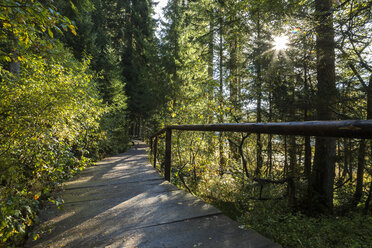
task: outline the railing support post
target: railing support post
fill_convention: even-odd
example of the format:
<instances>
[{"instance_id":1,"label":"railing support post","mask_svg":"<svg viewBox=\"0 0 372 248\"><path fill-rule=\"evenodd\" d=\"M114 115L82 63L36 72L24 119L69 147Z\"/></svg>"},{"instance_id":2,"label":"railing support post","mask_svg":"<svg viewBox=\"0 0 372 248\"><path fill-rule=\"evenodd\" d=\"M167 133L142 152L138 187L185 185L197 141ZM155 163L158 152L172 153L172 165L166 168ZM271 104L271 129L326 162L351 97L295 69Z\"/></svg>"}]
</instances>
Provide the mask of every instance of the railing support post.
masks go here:
<instances>
[{"instance_id":1,"label":"railing support post","mask_svg":"<svg viewBox=\"0 0 372 248\"><path fill-rule=\"evenodd\" d=\"M158 137L157 135L154 140L154 145L153 154L154 158L153 165L155 169L156 167L157 153Z\"/></svg>"},{"instance_id":2,"label":"railing support post","mask_svg":"<svg viewBox=\"0 0 372 248\"><path fill-rule=\"evenodd\" d=\"M169 128L167 128L166 131L166 141L165 158L165 169L164 167L165 173L165 179L169 181L170 181L171 165L171 144L172 130Z\"/></svg>"}]
</instances>

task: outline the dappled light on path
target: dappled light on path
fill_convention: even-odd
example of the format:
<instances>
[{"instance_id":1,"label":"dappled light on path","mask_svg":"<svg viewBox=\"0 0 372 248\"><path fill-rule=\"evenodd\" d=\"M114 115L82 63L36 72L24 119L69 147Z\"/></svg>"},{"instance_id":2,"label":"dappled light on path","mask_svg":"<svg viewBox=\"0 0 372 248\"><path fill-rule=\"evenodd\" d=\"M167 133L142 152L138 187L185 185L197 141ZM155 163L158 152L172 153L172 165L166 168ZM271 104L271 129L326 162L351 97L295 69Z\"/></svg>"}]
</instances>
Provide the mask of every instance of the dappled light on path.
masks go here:
<instances>
[{"instance_id":1,"label":"dappled light on path","mask_svg":"<svg viewBox=\"0 0 372 248\"><path fill-rule=\"evenodd\" d=\"M156 171L148 163L144 145L142 144L126 153L115 157L108 158L88 169L72 180L66 183L62 195L65 203L61 211L52 206L48 207L41 215L42 224L39 228L42 237L36 241L29 240L26 247L153 247L191 247L195 245L207 247L246 247L246 244L251 243L253 247L280 247L253 231L238 229L238 224L225 216L217 209L199 200L193 196L163 180Z\"/></svg>"}]
</instances>

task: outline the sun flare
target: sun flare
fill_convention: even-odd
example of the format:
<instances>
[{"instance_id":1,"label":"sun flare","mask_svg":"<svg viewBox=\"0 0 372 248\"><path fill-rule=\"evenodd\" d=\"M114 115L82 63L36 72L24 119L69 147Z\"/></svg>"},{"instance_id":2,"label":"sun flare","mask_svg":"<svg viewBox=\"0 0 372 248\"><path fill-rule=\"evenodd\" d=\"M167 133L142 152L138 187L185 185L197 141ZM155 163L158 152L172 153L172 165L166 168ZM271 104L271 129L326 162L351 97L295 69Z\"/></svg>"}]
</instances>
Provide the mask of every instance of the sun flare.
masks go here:
<instances>
[{"instance_id":1,"label":"sun flare","mask_svg":"<svg viewBox=\"0 0 372 248\"><path fill-rule=\"evenodd\" d=\"M274 43L273 41L274 49L277 50L284 50L288 48L289 38L288 36L278 36L274 37Z\"/></svg>"}]
</instances>

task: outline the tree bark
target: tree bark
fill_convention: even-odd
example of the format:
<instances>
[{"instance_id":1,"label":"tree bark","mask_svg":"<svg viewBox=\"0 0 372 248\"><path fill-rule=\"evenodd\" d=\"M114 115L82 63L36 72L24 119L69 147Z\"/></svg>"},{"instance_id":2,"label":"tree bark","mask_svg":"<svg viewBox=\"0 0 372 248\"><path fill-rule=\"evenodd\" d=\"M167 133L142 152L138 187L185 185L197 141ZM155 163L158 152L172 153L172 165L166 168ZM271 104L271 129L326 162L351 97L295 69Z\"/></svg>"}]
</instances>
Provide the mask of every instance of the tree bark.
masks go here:
<instances>
[{"instance_id":1,"label":"tree bark","mask_svg":"<svg viewBox=\"0 0 372 248\"><path fill-rule=\"evenodd\" d=\"M223 123L224 119L222 108L223 106L222 100L223 102L223 49L223 19L220 15L219 20L220 29L219 32L219 47L219 78L220 82L219 87L219 100L221 109L220 110L219 119L219 123ZM223 139L222 132L220 132L219 135L219 172L221 176L224 174L225 166L225 162L223 148ZM222 15L222 11L220 14Z\"/></svg>"},{"instance_id":2,"label":"tree bark","mask_svg":"<svg viewBox=\"0 0 372 248\"><path fill-rule=\"evenodd\" d=\"M209 25L208 47L208 78L211 82L213 79L214 65L213 61L214 57L214 30L215 26L214 17L212 13L209 18L210 18ZM214 93L214 88L210 86L208 86L208 97L209 103L212 99L213 101ZM208 123L212 123L213 119L213 114L209 114L208 117ZM212 112L210 110L210 105L208 102L208 112Z\"/></svg>"},{"instance_id":3,"label":"tree bark","mask_svg":"<svg viewBox=\"0 0 372 248\"><path fill-rule=\"evenodd\" d=\"M351 154L350 150L351 143L350 145L350 140L349 138L345 138L344 141L344 167L342 173L342 179L344 180L349 173L350 176L349 167Z\"/></svg>"},{"instance_id":4,"label":"tree bark","mask_svg":"<svg viewBox=\"0 0 372 248\"><path fill-rule=\"evenodd\" d=\"M210 80L213 80L213 75L214 65L213 61L214 53L214 18L211 14L209 27L208 46L208 76Z\"/></svg>"},{"instance_id":5,"label":"tree bark","mask_svg":"<svg viewBox=\"0 0 372 248\"><path fill-rule=\"evenodd\" d=\"M270 178L272 171L273 164L272 147L272 143L273 135L271 134L269 134L268 141L268 148L267 146L268 154L268 175ZM273 93L269 92L269 114L268 121L271 122L272 122L272 94Z\"/></svg>"},{"instance_id":6,"label":"tree bark","mask_svg":"<svg viewBox=\"0 0 372 248\"><path fill-rule=\"evenodd\" d=\"M312 156L311 149L311 141L310 136L306 136L305 138L304 151L304 172L308 182L308 194L311 190L311 160ZM310 120L309 115L310 108L309 103L310 99L309 98L309 89L307 77L308 77L307 72L307 66L305 62L304 65L304 93L305 97L304 112L304 118L305 122Z\"/></svg>"},{"instance_id":7,"label":"tree bark","mask_svg":"<svg viewBox=\"0 0 372 248\"><path fill-rule=\"evenodd\" d=\"M257 18L257 40L258 50L256 56L256 65L257 75L256 82L257 100L257 104L256 109L257 113L256 120L257 123L262 122L262 112L261 107L262 97L261 86L262 82L261 69L261 61L259 57L260 56L261 44L261 34L260 15L260 11L258 8L257 13L258 17ZM262 147L261 134L257 133L256 146L256 166L255 175L256 177L260 175L262 166Z\"/></svg>"},{"instance_id":8,"label":"tree bark","mask_svg":"<svg viewBox=\"0 0 372 248\"><path fill-rule=\"evenodd\" d=\"M11 61L9 65L9 70L13 75L18 76L19 76L20 72L20 63L18 59L19 53L19 37L17 36L12 32L11 31L10 37L12 41L12 52Z\"/></svg>"},{"instance_id":9,"label":"tree bark","mask_svg":"<svg viewBox=\"0 0 372 248\"><path fill-rule=\"evenodd\" d=\"M352 205L355 208L360 201L362 196L363 190L363 179L365 163L365 157L366 143L364 139L363 138L360 142L359 147L358 158L357 175L356 184L356 188L353 196Z\"/></svg>"},{"instance_id":10,"label":"tree bark","mask_svg":"<svg viewBox=\"0 0 372 248\"><path fill-rule=\"evenodd\" d=\"M335 70L335 51L334 34L332 12L332 0L315 0L315 9L316 29L317 41L316 39L317 62L317 116L318 120L334 120L335 116L334 112L336 103ZM316 143L314 161L314 167L312 175L313 180L312 189L312 210L317 213L321 213L325 214L333 212L333 189L335 173L335 157L336 147L334 138L316 138Z\"/></svg>"},{"instance_id":11,"label":"tree bark","mask_svg":"<svg viewBox=\"0 0 372 248\"><path fill-rule=\"evenodd\" d=\"M367 199L365 203L364 211L364 215L365 214L367 215L369 211L369 207L372 196L372 182L371 180L370 187Z\"/></svg>"},{"instance_id":12,"label":"tree bark","mask_svg":"<svg viewBox=\"0 0 372 248\"><path fill-rule=\"evenodd\" d=\"M367 119L372 119L372 75L371 73L369 80L369 82L367 90ZM365 203L364 213L367 214L368 214L370 201L371 201L372 193L372 182L371 180L368 196ZM370 152L372 152L372 141L370 141Z\"/></svg>"},{"instance_id":13,"label":"tree bark","mask_svg":"<svg viewBox=\"0 0 372 248\"><path fill-rule=\"evenodd\" d=\"M297 173L296 168L297 156L296 141L296 137L294 136L290 136L289 139L289 168L287 177L291 179L291 183L288 183L289 201L290 204L294 205L295 203L295 177Z\"/></svg>"},{"instance_id":14,"label":"tree bark","mask_svg":"<svg viewBox=\"0 0 372 248\"><path fill-rule=\"evenodd\" d=\"M230 56L229 61L230 81L229 79L230 100L232 105L236 111L239 111L238 100L238 92L237 88L238 84L237 65L237 49L238 43L237 39L238 39L237 35L233 29L232 33L233 31L232 37L230 43Z\"/></svg>"},{"instance_id":15,"label":"tree bark","mask_svg":"<svg viewBox=\"0 0 372 248\"><path fill-rule=\"evenodd\" d=\"M284 172L286 176L288 173L288 156L287 141L287 137L285 134L284 139Z\"/></svg>"},{"instance_id":16,"label":"tree bark","mask_svg":"<svg viewBox=\"0 0 372 248\"><path fill-rule=\"evenodd\" d=\"M294 136L290 136L289 139L289 168L287 176L290 180L288 184L289 202L290 204L294 205L295 203L295 177L297 173L296 168L297 160L296 137ZM289 107L289 117L291 121L295 121L295 111L296 113L295 104L295 91L293 87L292 91L291 100L291 104Z\"/></svg>"}]
</instances>

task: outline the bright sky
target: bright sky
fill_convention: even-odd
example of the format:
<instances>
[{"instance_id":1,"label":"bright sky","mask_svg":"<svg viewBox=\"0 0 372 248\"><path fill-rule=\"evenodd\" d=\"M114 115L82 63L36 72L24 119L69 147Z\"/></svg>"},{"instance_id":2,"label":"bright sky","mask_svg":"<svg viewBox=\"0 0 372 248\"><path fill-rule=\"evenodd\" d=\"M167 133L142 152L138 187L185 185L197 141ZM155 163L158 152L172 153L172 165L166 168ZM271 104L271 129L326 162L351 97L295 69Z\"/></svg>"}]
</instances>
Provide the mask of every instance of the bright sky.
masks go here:
<instances>
[{"instance_id":1,"label":"bright sky","mask_svg":"<svg viewBox=\"0 0 372 248\"><path fill-rule=\"evenodd\" d=\"M157 19L163 18L163 13L162 9L167 5L168 1L169 0L153 0L153 2L158 2L158 3L154 10L155 10L155 15L153 16L156 20ZM155 33L158 38L160 38L160 32L162 28L162 27L159 21L156 29L156 33Z\"/></svg>"},{"instance_id":2,"label":"bright sky","mask_svg":"<svg viewBox=\"0 0 372 248\"><path fill-rule=\"evenodd\" d=\"M154 3L159 2L156 7L155 10L155 18L158 18L163 16L162 9L163 8L167 5L168 0L153 0Z\"/></svg>"}]
</instances>

